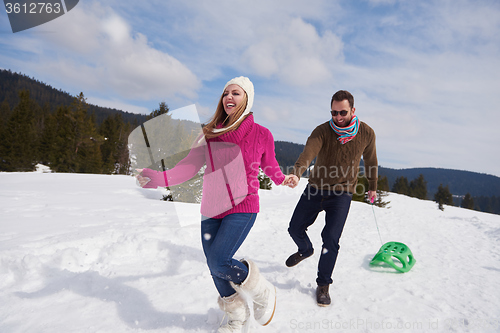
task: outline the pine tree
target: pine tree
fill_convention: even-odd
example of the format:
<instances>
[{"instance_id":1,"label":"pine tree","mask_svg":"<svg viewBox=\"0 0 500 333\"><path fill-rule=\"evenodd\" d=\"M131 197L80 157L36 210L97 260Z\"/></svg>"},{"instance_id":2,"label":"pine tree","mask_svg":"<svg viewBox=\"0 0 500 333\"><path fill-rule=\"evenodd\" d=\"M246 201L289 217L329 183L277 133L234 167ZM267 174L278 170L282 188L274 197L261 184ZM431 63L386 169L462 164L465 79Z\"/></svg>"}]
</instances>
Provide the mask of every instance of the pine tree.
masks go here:
<instances>
[{"instance_id":1,"label":"pine tree","mask_svg":"<svg viewBox=\"0 0 500 333\"><path fill-rule=\"evenodd\" d=\"M391 202L389 201L384 201L384 198L386 198L390 189L389 187L389 183L387 177L383 177L378 179L377 186L377 197L373 204L379 207L385 207Z\"/></svg>"},{"instance_id":2,"label":"pine tree","mask_svg":"<svg viewBox=\"0 0 500 333\"><path fill-rule=\"evenodd\" d=\"M98 136L95 126L95 121L93 113L90 117L86 117L83 122L84 126L84 135L89 136L82 139L83 143L80 147L80 152L78 156L79 169L78 172L83 173L92 173L97 174L102 173L102 156L100 148L104 140L99 134Z\"/></svg>"},{"instance_id":3,"label":"pine tree","mask_svg":"<svg viewBox=\"0 0 500 333\"><path fill-rule=\"evenodd\" d=\"M42 145L44 154L49 162L48 164L55 172L76 172L78 167L75 152L75 143L76 129L73 123L74 123L75 119L72 112L68 106L60 106L52 116L48 120L42 136Z\"/></svg>"},{"instance_id":4,"label":"pine tree","mask_svg":"<svg viewBox=\"0 0 500 333\"><path fill-rule=\"evenodd\" d=\"M369 184L367 178L363 175L358 175L357 183L355 189L355 193L353 193L352 201L356 201L363 202L368 202L367 195L366 196L369 186Z\"/></svg>"},{"instance_id":5,"label":"pine tree","mask_svg":"<svg viewBox=\"0 0 500 333\"><path fill-rule=\"evenodd\" d=\"M453 206L453 197L449 189L448 185L444 186L440 184L436 193L434 197L434 201L438 203L438 207L440 210L444 210L444 204L448 205Z\"/></svg>"},{"instance_id":6,"label":"pine tree","mask_svg":"<svg viewBox=\"0 0 500 333\"><path fill-rule=\"evenodd\" d=\"M261 168L259 168L258 181L259 179L260 189L271 190L272 188L272 182L270 178L265 174Z\"/></svg>"},{"instance_id":7,"label":"pine tree","mask_svg":"<svg viewBox=\"0 0 500 333\"><path fill-rule=\"evenodd\" d=\"M130 174L130 166L128 144L128 136L130 133L130 123L124 123L122 116L119 114L114 114L116 115L109 116L105 119L99 128L98 132L104 140L101 149L103 161L103 172L107 173Z\"/></svg>"},{"instance_id":8,"label":"pine tree","mask_svg":"<svg viewBox=\"0 0 500 333\"><path fill-rule=\"evenodd\" d=\"M0 170L7 171L32 171L37 161L38 140L35 125L35 114L40 111L40 107L31 99L29 91L21 91L19 94L19 104L13 110L2 133L2 139L1 137L2 146L0 149L3 157L0 161Z\"/></svg>"},{"instance_id":9,"label":"pine tree","mask_svg":"<svg viewBox=\"0 0 500 333\"><path fill-rule=\"evenodd\" d=\"M39 160L42 164L50 166L53 164L54 158L55 143L56 131L56 123L54 114L48 114L44 119L44 125L41 133L39 153L41 154Z\"/></svg>"},{"instance_id":10,"label":"pine tree","mask_svg":"<svg viewBox=\"0 0 500 333\"><path fill-rule=\"evenodd\" d=\"M2 131L11 115L11 109L7 101L3 101L1 105L0 103L0 132Z\"/></svg>"},{"instance_id":11,"label":"pine tree","mask_svg":"<svg viewBox=\"0 0 500 333\"><path fill-rule=\"evenodd\" d=\"M89 116L86 111L86 102L82 93L75 100L72 107L60 106L55 113L47 118L41 141L41 145L44 158L49 162L47 164L55 171L62 172L102 173L102 161L100 147L103 141L102 137L98 135L95 126L95 120L92 115Z\"/></svg>"},{"instance_id":12,"label":"pine tree","mask_svg":"<svg viewBox=\"0 0 500 333\"><path fill-rule=\"evenodd\" d=\"M47 120L50 116L50 105L46 104L41 108L37 108L35 111L34 117L33 119L36 136L36 145L37 147L35 156L38 163L41 163L44 158L41 151L41 140L44 129L46 125Z\"/></svg>"},{"instance_id":13,"label":"pine tree","mask_svg":"<svg viewBox=\"0 0 500 333\"><path fill-rule=\"evenodd\" d=\"M461 203L461 207L463 208L470 209L474 209L474 201L470 193L467 193L464 197Z\"/></svg>"},{"instance_id":14,"label":"pine tree","mask_svg":"<svg viewBox=\"0 0 500 333\"><path fill-rule=\"evenodd\" d=\"M118 164L117 173L122 174L131 174L131 163L129 155L128 137L131 132L131 127L130 123L122 123L120 129L117 157Z\"/></svg>"},{"instance_id":15,"label":"pine tree","mask_svg":"<svg viewBox=\"0 0 500 333\"><path fill-rule=\"evenodd\" d=\"M388 179L385 175L384 177L379 178L377 184L377 190L380 191L389 192L390 190Z\"/></svg>"},{"instance_id":16,"label":"pine tree","mask_svg":"<svg viewBox=\"0 0 500 333\"><path fill-rule=\"evenodd\" d=\"M153 110L147 118L147 120L149 120L156 117L169 112L170 111L168 105L164 102L160 102L159 105L158 109Z\"/></svg>"},{"instance_id":17,"label":"pine tree","mask_svg":"<svg viewBox=\"0 0 500 333\"><path fill-rule=\"evenodd\" d=\"M115 172L115 165L118 159L118 154L120 135L120 130L123 125L121 121L121 117L112 116L108 116L104 121L99 128L99 132L102 137L104 137L104 141L101 147L101 149L103 160L103 173L111 173Z\"/></svg>"},{"instance_id":18,"label":"pine tree","mask_svg":"<svg viewBox=\"0 0 500 333\"><path fill-rule=\"evenodd\" d=\"M8 119L10 118L11 112L9 104L5 101L0 105L0 170L3 170L4 167L7 162L6 157L6 149L5 145L6 143L5 132L4 132L7 126Z\"/></svg>"},{"instance_id":19,"label":"pine tree","mask_svg":"<svg viewBox=\"0 0 500 333\"><path fill-rule=\"evenodd\" d=\"M393 186L391 191L395 193L406 195L410 196L410 189L409 184L407 178L402 176L397 178Z\"/></svg>"},{"instance_id":20,"label":"pine tree","mask_svg":"<svg viewBox=\"0 0 500 333\"><path fill-rule=\"evenodd\" d=\"M418 178L410 182L410 196L425 200L427 199L427 183L424 178L424 177L421 173Z\"/></svg>"},{"instance_id":21,"label":"pine tree","mask_svg":"<svg viewBox=\"0 0 500 333\"><path fill-rule=\"evenodd\" d=\"M76 168L76 172L85 173L102 173L102 160L100 146L104 140L97 132L94 115L88 115L88 105L83 93L80 93L74 100L72 107L73 109L73 123L75 135L74 139Z\"/></svg>"}]
</instances>

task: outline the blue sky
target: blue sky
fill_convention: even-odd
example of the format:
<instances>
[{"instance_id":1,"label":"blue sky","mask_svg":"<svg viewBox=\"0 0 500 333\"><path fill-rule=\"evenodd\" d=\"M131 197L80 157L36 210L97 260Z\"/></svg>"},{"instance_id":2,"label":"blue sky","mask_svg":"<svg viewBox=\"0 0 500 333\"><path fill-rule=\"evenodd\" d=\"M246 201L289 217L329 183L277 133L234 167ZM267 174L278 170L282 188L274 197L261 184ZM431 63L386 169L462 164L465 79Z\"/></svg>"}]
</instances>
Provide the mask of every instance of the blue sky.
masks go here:
<instances>
[{"instance_id":1,"label":"blue sky","mask_svg":"<svg viewBox=\"0 0 500 333\"><path fill-rule=\"evenodd\" d=\"M353 92L357 116L376 130L379 165L392 168L431 167L451 168L500 175L499 141L500 97L500 3L496 0L368 0L362 1L346 0L188 1L82 0L75 8L63 16L43 25L13 34L5 11L0 14L0 67L22 73L75 95L82 91L91 103L139 113L149 113L164 100L172 110L195 103L203 122L213 113L224 84L234 76L246 75L254 82L256 94L253 110L256 121L270 129L276 140L304 143L313 128L329 119L329 102L334 91L345 89Z\"/></svg>"}]
</instances>

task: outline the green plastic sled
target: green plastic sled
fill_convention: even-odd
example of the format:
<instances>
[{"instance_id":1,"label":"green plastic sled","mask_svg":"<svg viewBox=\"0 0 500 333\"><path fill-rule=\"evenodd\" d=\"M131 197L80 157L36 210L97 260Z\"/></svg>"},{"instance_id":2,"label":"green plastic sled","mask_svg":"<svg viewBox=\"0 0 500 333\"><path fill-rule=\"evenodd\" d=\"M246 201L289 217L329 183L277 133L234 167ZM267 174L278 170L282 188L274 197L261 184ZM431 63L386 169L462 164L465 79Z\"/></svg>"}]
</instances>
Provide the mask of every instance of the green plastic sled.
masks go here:
<instances>
[{"instance_id":1,"label":"green plastic sled","mask_svg":"<svg viewBox=\"0 0 500 333\"><path fill-rule=\"evenodd\" d=\"M382 265L387 264L402 273L409 272L414 265L416 260L415 260L411 251L405 244L398 242L387 242L382 246L378 252L371 261L369 265Z\"/></svg>"}]
</instances>

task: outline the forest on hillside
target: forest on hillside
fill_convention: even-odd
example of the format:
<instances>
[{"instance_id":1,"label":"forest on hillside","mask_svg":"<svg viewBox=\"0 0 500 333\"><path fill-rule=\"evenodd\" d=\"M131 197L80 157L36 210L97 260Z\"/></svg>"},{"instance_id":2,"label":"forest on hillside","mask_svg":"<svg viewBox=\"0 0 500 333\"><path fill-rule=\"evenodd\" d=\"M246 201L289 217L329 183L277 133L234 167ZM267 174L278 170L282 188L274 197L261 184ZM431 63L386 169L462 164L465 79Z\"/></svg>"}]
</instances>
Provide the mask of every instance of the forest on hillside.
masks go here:
<instances>
[{"instance_id":1,"label":"forest on hillside","mask_svg":"<svg viewBox=\"0 0 500 333\"><path fill-rule=\"evenodd\" d=\"M3 110L12 109L19 104L20 100L19 91L29 91L31 99L48 112L55 112L59 106L69 106L73 104L75 97L66 92L39 81L22 74L13 72L9 70L0 69L0 104ZM101 124L104 120L113 115L119 114L125 123L143 123L146 119L146 115L136 114L120 110L102 107L90 104L87 104L87 112L94 114L94 118L97 124Z\"/></svg>"},{"instance_id":2,"label":"forest on hillside","mask_svg":"<svg viewBox=\"0 0 500 333\"><path fill-rule=\"evenodd\" d=\"M33 171L36 164L40 163L48 166L54 171L59 172L125 174L129 173L129 158L127 144L127 138L133 127L139 125L125 122L120 113L111 114L98 125L94 113L90 113L83 93L73 99L71 105L58 105L52 113L52 106L46 103L42 108L30 95L30 91L22 89L19 93L19 102L11 109L5 101L0 106L0 171Z\"/></svg>"},{"instance_id":3,"label":"forest on hillside","mask_svg":"<svg viewBox=\"0 0 500 333\"><path fill-rule=\"evenodd\" d=\"M127 140L130 132L149 119L169 112L167 105L163 102L147 116L135 114L88 104L83 93L74 96L24 75L5 70L0 70L0 171L33 171L37 163L47 164L54 172L63 172L119 174L129 174L131 168ZM420 168L396 170L379 166L379 187L386 191L391 191L430 200L441 190L450 192L451 204L463 206L463 200L467 197L467 207L486 212L500 214L500 196L496 193L500 187L500 177L465 171L430 168ZM288 172L304 148L303 144L280 141L275 141L276 157L284 172ZM412 183L420 190L411 189ZM396 188L403 183L403 190ZM405 181L409 187L406 191L404 185ZM361 175L359 181L364 182Z\"/></svg>"}]
</instances>

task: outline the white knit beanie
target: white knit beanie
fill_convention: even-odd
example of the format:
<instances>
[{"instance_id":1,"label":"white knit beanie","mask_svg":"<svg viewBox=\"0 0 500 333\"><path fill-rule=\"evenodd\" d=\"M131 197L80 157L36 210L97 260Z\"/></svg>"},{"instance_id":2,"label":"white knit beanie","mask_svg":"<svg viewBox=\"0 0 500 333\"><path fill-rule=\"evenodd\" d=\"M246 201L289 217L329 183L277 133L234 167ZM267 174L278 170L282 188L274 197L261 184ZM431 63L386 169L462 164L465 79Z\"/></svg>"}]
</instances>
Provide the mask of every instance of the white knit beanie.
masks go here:
<instances>
[{"instance_id":1,"label":"white knit beanie","mask_svg":"<svg viewBox=\"0 0 500 333\"><path fill-rule=\"evenodd\" d=\"M249 114L253 105L254 97L254 88L253 84L250 79L246 77L241 76L232 79L225 84L223 91L224 92L227 87L232 84L235 84L239 86L246 92L247 96L247 104L246 108L243 113L237 121L230 126L225 128L213 129L214 133L220 132L232 127L240 121L244 117Z\"/></svg>"}]
</instances>

